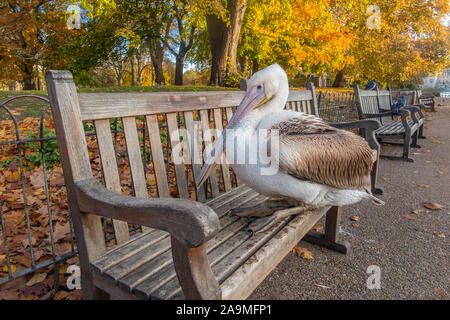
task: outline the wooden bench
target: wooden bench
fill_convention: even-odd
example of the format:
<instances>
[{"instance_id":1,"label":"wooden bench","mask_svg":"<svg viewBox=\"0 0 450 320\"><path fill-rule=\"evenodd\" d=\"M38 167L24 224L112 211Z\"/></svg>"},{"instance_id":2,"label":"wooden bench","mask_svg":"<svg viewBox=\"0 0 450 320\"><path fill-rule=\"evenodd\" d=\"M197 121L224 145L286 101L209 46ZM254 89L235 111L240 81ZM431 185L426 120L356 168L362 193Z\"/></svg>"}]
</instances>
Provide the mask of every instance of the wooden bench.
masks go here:
<instances>
[{"instance_id":1,"label":"wooden bench","mask_svg":"<svg viewBox=\"0 0 450 320\"><path fill-rule=\"evenodd\" d=\"M422 90L416 90L416 92L417 100L418 104L423 105L426 107L430 107L431 111L435 112L435 104L434 95L432 94L423 94Z\"/></svg>"},{"instance_id":2,"label":"wooden bench","mask_svg":"<svg viewBox=\"0 0 450 320\"><path fill-rule=\"evenodd\" d=\"M411 116L418 124L418 139L427 139L423 134L425 117L422 111L425 109L425 105L416 102L418 101L417 97L417 92L409 90L404 91L400 90L394 95L392 90L388 88L387 90L390 96L389 99L380 99L380 108L383 110L388 109L386 110L391 110L395 100L401 96L405 97L406 102L403 108L411 112ZM417 145L416 147L421 147Z\"/></svg>"},{"instance_id":3,"label":"wooden bench","mask_svg":"<svg viewBox=\"0 0 450 320\"><path fill-rule=\"evenodd\" d=\"M354 90L357 101L358 113L360 119L376 119L381 125L375 132L376 137L380 142L384 139L400 139L404 141L400 144L404 148L401 156L381 153L379 157L396 160L404 160L410 162L414 162L410 155L410 147L421 147L417 144L419 132L419 121L415 115L415 112L411 112L406 108L401 108L397 116L391 109L391 95L389 90L360 90L356 84ZM397 144L392 142L387 142L390 144ZM415 107L413 111L418 111ZM383 105L386 109L382 109Z\"/></svg>"},{"instance_id":4,"label":"wooden bench","mask_svg":"<svg viewBox=\"0 0 450 320\"><path fill-rule=\"evenodd\" d=\"M47 71L46 80L63 167L71 216L74 225L80 261L83 299L245 299L282 259L306 235L307 240L344 253L348 250L347 244L338 241L341 207L323 208L280 221L265 232L250 235L245 228L252 220L227 214L231 209L263 202L266 198L238 182L227 164L222 164L203 187L196 190L193 182L201 169L199 162L188 163L189 159L201 159L203 150L211 146L210 126L223 131L224 122L232 116L234 106L238 105L244 95L243 91L152 93L78 93L69 71ZM121 118L125 138L134 196L121 194L121 184L109 119ZM105 187L93 176L86 140L83 121L94 121ZM144 168L149 164L143 161L137 129L137 119L145 124L146 140L150 145L152 169L156 178L157 197L149 198ZM314 87L310 86L308 91L291 91L287 107L317 115ZM379 127L376 121L368 120L358 123L349 123L349 127L364 127L371 145L377 145L372 129ZM112 219L116 243L107 247L101 217ZM309 231L326 214L324 234ZM167 176L175 175L178 198L171 197L171 183ZM176 147L182 143L184 162L175 163ZM130 236L128 223L142 226L142 231ZM162 125L167 125L168 143L162 143ZM180 132L185 127L191 139L184 139Z\"/></svg>"}]
</instances>

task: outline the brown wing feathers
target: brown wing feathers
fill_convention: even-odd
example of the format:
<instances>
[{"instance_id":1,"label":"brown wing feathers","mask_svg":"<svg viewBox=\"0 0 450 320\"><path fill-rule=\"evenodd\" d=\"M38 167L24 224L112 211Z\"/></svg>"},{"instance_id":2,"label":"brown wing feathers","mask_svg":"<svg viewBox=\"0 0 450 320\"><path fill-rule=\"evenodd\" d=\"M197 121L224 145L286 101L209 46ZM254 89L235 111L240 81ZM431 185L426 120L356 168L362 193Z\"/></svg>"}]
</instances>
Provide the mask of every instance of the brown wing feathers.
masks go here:
<instances>
[{"instance_id":1,"label":"brown wing feathers","mask_svg":"<svg viewBox=\"0 0 450 320\"><path fill-rule=\"evenodd\" d=\"M310 120L295 118L281 122L271 129L279 129L280 141L280 170L303 180L307 180L338 188L357 188L370 186L370 172L373 166L372 157L372 151L364 139L352 133L331 127L319 120Z\"/></svg>"}]
</instances>

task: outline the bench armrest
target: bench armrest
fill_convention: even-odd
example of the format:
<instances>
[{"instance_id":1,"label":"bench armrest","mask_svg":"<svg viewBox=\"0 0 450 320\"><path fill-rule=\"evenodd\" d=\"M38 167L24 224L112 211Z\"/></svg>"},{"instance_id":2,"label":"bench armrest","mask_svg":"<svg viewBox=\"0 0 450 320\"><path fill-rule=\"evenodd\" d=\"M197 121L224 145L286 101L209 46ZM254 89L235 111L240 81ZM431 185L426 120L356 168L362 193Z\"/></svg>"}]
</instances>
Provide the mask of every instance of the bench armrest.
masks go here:
<instances>
[{"instance_id":1,"label":"bench armrest","mask_svg":"<svg viewBox=\"0 0 450 320\"><path fill-rule=\"evenodd\" d=\"M360 120L358 121L347 122L339 123L330 123L331 126L341 129L363 129L363 136L369 145L371 149L379 151L379 144L375 137L375 130L381 126L377 120Z\"/></svg>"},{"instance_id":2,"label":"bench armrest","mask_svg":"<svg viewBox=\"0 0 450 320\"><path fill-rule=\"evenodd\" d=\"M411 115L416 123L418 122L417 118L415 114L417 112L420 116L421 120L422 119L425 117L422 111L425 107L424 105L420 105L420 104L418 105L406 106L401 108L401 109L405 109L410 111L411 113Z\"/></svg>"},{"instance_id":3,"label":"bench armrest","mask_svg":"<svg viewBox=\"0 0 450 320\"><path fill-rule=\"evenodd\" d=\"M388 116L396 116L400 115L403 119L404 118L411 114L410 113L407 109L402 109L404 108L400 109L398 114L396 114L392 111L385 111L380 113L372 114L365 113L362 115L364 119L368 119L372 118Z\"/></svg>"},{"instance_id":4,"label":"bench armrest","mask_svg":"<svg viewBox=\"0 0 450 320\"><path fill-rule=\"evenodd\" d=\"M81 211L108 217L113 219L124 220L132 223L167 231L171 234L172 255L175 269L186 299L221 299L222 292L219 284L213 273L207 256L206 241L216 235L220 227L218 216L211 208L201 203L188 200L168 198L149 199L145 198L137 198L120 194L110 191L93 178L74 182L75 190Z\"/></svg>"},{"instance_id":5,"label":"bench armrest","mask_svg":"<svg viewBox=\"0 0 450 320\"><path fill-rule=\"evenodd\" d=\"M187 247L191 248L198 247L217 234L219 230L219 219L216 213L209 207L201 203L189 200L169 198L138 198L116 193L109 190L99 183L94 179L88 179L86 180L78 181L74 183L79 205L81 211L133 223L166 231Z\"/></svg>"}]
</instances>

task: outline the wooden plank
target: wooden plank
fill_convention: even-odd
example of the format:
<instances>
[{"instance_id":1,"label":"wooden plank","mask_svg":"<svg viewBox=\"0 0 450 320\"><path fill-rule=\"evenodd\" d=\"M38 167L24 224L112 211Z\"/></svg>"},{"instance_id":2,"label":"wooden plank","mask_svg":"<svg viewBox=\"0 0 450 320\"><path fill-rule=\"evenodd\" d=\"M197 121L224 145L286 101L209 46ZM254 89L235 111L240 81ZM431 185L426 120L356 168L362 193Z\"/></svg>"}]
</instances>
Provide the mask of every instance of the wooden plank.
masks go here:
<instances>
[{"instance_id":1,"label":"wooden plank","mask_svg":"<svg viewBox=\"0 0 450 320\"><path fill-rule=\"evenodd\" d=\"M129 274L147 262L157 257L166 251L170 249L170 236L167 236L160 239L148 246L144 246L139 250L122 261L114 265L108 270L104 271L104 275L110 279L116 281Z\"/></svg>"},{"instance_id":2,"label":"wooden plank","mask_svg":"<svg viewBox=\"0 0 450 320\"><path fill-rule=\"evenodd\" d=\"M194 182L199 177L201 170L202 159L201 154L201 141L198 136L199 130L198 126L194 122L193 117L193 113L190 111L184 113L185 123L186 121L186 127L189 134L191 140L189 144L191 159L193 175L194 175ZM197 200L203 202L206 200L205 184L201 184L200 188L196 189Z\"/></svg>"},{"instance_id":3,"label":"wooden plank","mask_svg":"<svg viewBox=\"0 0 450 320\"><path fill-rule=\"evenodd\" d=\"M155 173L159 197L164 198L170 197L168 182L165 165L164 157L161 142L158 120L156 115L151 115L146 117L152 157L153 166Z\"/></svg>"},{"instance_id":4,"label":"wooden plank","mask_svg":"<svg viewBox=\"0 0 450 320\"><path fill-rule=\"evenodd\" d=\"M160 113L168 113L210 109L212 107L217 108L237 106L241 101L246 93L242 91L233 91L228 91L183 92L146 92L142 93L136 92L104 93L80 93L79 100L82 118L84 120L90 120L122 117L144 115L152 115Z\"/></svg>"},{"instance_id":5,"label":"wooden plank","mask_svg":"<svg viewBox=\"0 0 450 320\"><path fill-rule=\"evenodd\" d=\"M207 110L200 110L200 115L202 127L203 134L203 138L205 145L205 156L209 155L211 153L213 144L212 142L212 138L209 121L209 115ZM209 178L211 188L211 192L213 197L217 196L219 194L219 190L217 178L217 171L218 170L214 169L211 174Z\"/></svg>"},{"instance_id":6,"label":"wooden plank","mask_svg":"<svg viewBox=\"0 0 450 320\"><path fill-rule=\"evenodd\" d=\"M117 193L122 193L114 147L113 145L111 132L109 119L104 120L98 120L94 121L95 128L101 163L105 184L106 188ZM113 226L117 244L123 243L129 239L129 234L128 223L125 221L113 220Z\"/></svg>"},{"instance_id":7,"label":"wooden plank","mask_svg":"<svg viewBox=\"0 0 450 320\"><path fill-rule=\"evenodd\" d=\"M137 130L135 117L124 117L122 119L129 162L130 167L133 186L134 186L135 196L139 198L148 198L146 179L144 171L144 166L142 160L142 155L140 151L140 147Z\"/></svg>"},{"instance_id":8,"label":"wooden plank","mask_svg":"<svg viewBox=\"0 0 450 320\"><path fill-rule=\"evenodd\" d=\"M226 158L225 154L222 154L221 161L222 176L223 178L225 191L230 191L232 187L231 184L230 172L229 167L226 163ZM214 116L216 131L216 139L218 139L222 133L224 129L223 128L222 109L214 109Z\"/></svg>"},{"instance_id":9,"label":"wooden plank","mask_svg":"<svg viewBox=\"0 0 450 320\"><path fill-rule=\"evenodd\" d=\"M113 267L144 249L163 239L168 237L168 233L160 230L156 230L144 234L140 237L135 240L128 241L115 250L110 252L103 256L92 264L93 268L98 272L102 273L106 272Z\"/></svg>"},{"instance_id":10,"label":"wooden plank","mask_svg":"<svg viewBox=\"0 0 450 320\"><path fill-rule=\"evenodd\" d=\"M229 122L232 117L233 113L233 111L231 107L230 108L226 108L226 114L227 122ZM236 179L236 183L239 187L242 183L236 175L234 175Z\"/></svg>"},{"instance_id":11,"label":"wooden plank","mask_svg":"<svg viewBox=\"0 0 450 320\"><path fill-rule=\"evenodd\" d=\"M174 162L177 184L179 195L182 198L189 199L189 197L185 167L181 157L180 153L176 154L177 151L175 146L180 146L180 137L177 120L177 113L171 113L167 115L168 128L172 149L172 160ZM181 150L180 147L178 150ZM179 163L175 163L178 161Z\"/></svg>"},{"instance_id":12,"label":"wooden plank","mask_svg":"<svg viewBox=\"0 0 450 320\"><path fill-rule=\"evenodd\" d=\"M312 100L312 96L311 91L307 90L290 90L289 93L288 100L286 101L303 101Z\"/></svg>"},{"instance_id":13,"label":"wooden plank","mask_svg":"<svg viewBox=\"0 0 450 320\"><path fill-rule=\"evenodd\" d=\"M282 259L296 246L298 242L317 222L325 213L327 209L327 207L322 209L296 216L289 224L274 236L273 236L254 254L250 257L246 259L244 263L230 275L227 275L236 263L232 261L242 253L239 249L234 252L213 269L215 273L219 278L225 280L221 284L223 299L246 299ZM258 241L258 239L254 239L251 241ZM223 275L219 275L220 270ZM245 246L241 250L245 250Z\"/></svg>"}]
</instances>

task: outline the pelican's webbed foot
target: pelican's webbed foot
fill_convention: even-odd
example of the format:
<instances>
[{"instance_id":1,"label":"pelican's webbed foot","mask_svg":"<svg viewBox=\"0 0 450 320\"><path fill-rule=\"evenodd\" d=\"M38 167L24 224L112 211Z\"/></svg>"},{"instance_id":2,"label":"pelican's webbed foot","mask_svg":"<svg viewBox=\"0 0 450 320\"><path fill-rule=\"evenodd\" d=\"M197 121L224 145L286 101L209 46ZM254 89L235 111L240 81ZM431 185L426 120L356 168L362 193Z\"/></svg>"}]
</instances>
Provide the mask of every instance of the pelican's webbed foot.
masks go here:
<instances>
[{"instance_id":1,"label":"pelican's webbed foot","mask_svg":"<svg viewBox=\"0 0 450 320\"><path fill-rule=\"evenodd\" d=\"M311 209L310 207L306 206L301 206L299 207L295 207L276 211L272 215L258 218L251 222L247 229L249 231L253 234L255 234L266 231L273 225L277 222L289 216L294 215L300 214Z\"/></svg>"},{"instance_id":2,"label":"pelican's webbed foot","mask_svg":"<svg viewBox=\"0 0 450 320\"><path fill-rule=\"evenodd\" d=\"M270 199L264 202L257 205L239 207L231 210L229 212L230 215L234 215L242 217L265 217L270 215L278 210L285 209L291 207L295 205L290 201L286 199L280 199Z\"/></svg>"}]
</instances>

